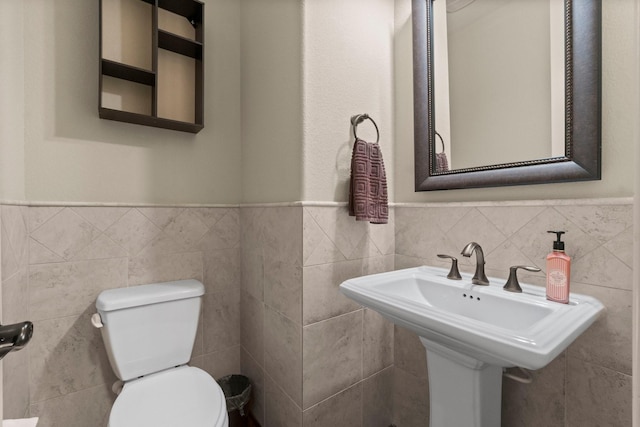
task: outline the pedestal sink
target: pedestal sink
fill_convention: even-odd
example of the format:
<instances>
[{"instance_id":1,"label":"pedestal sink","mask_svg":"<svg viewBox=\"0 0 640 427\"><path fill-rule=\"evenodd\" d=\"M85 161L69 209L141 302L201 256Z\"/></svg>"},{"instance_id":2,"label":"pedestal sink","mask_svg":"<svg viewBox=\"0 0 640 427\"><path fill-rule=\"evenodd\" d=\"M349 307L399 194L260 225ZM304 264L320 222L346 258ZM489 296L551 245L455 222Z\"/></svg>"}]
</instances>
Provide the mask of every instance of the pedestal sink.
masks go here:
<instances>
[{"instance_id":1,"label":"pedestal sink","mask_svg":"<svg viewBox=\"0 0 640 427\"><path fill-rule=\"evenodd\" d=\"M513 293L502 290L505 280L490 278L491 286L471 285L471 275L464 275L461 281L447 280L447 270L431 267L418 267L350 279L340 285L341 292L359 303L376 311L393 322L418 334L427 352L430 395L430 427L500 427L502 371L504 367L517 366L533 370L546 366L595 321L604 307L598 300L589 296L571 293L569 304L560 304L546 300L544 287L522 284L523 293Z\"/></svg>"}]
</instances>

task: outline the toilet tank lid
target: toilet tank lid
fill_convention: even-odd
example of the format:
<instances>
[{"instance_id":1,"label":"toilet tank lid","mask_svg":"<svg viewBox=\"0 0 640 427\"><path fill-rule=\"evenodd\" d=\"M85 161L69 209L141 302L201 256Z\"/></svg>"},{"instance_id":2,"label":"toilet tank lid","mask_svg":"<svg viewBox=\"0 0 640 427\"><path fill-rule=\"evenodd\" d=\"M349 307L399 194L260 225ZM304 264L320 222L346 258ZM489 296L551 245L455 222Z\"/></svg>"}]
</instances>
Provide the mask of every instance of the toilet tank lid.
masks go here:
<instances>
[{"instance_id":1,"label":"toilet tank lid","mask_svg":"<svg viewBox=\"0 0 640 427\"><path fill-rule=\"evenodd\" d=\"M204 286L200 281L193 279L183 280L142 285L123 288L112 289L101 292L96 301L96 308L101 311L112 311L132 307L183 299L198 297L204 295Z\"/></svg>"}]
</instances>

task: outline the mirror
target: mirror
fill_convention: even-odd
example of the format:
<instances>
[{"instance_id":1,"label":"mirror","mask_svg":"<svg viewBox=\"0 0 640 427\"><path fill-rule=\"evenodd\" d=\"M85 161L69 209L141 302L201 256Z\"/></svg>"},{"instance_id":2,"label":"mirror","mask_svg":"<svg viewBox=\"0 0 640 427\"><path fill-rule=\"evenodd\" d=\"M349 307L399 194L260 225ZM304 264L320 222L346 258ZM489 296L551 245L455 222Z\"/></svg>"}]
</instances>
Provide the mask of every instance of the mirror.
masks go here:
<instances>
[{"instance_id":1,"label":"mirror","mask_svg":"<svg viewBox=\"0 0 640 427\"><path fill-rule=\"evenodd\" d=\"M532 184L600 179L601 118L601 0L412 0L413 18L415 165L416 191Z\"/></svg>"}]
</instances>

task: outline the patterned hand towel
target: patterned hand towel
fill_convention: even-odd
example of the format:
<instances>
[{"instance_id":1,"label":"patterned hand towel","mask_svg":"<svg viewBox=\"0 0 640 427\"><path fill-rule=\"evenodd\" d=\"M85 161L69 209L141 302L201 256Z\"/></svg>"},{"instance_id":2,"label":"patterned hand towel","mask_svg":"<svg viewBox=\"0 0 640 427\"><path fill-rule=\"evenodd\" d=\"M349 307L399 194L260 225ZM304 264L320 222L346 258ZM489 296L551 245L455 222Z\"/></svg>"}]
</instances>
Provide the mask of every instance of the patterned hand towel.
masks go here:
<instances>
[{"instance_id":1,"label":"patterned hand towel","mask_svg":"<svg viewBox=\"0 0 640 427\"><path fill-rule=\"evenodd\" d=\"M349 216L355 216L357 221L368 221L374 224L386 224L388 220L388 205L387 186L385 169L381 151L378 143L370 143L356 138L352 154L349 205Z\"/></svg>"}]
</instances>

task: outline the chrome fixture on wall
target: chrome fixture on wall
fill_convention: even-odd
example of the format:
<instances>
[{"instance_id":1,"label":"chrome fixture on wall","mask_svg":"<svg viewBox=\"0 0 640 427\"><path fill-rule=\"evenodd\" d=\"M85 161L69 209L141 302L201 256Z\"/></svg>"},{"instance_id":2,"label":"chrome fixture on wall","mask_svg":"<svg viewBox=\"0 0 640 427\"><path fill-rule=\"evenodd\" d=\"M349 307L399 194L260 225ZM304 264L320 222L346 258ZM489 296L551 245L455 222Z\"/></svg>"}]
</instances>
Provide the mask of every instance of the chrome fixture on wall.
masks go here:
<instances>
[{"instance_id":1,"label":"chrome fixture on wall","mask_svg":"<svg viewBox=\"0 0 640 427\"><path fill-rule=\"evenodd\" d=\"M355 140L359 139L357 135L357 129L358 125L367 120L371 121L375 128L377 136L376 140L376 144L379 143L380 135L379 129L375 121L367 113L363 113L352 116L350 120L352 125L353 133Z\"/></svg>"},{"instance_id":2,"label":"chrome fixture on wall","mask_svg":"<svg viewBox=\"0 0 640 427\"><path fill-rule=\"evenodd\" d=\"M25 347L29 342L33 335L33 323L29 321L8 325L0 325L0 360L13 350L18 351Z\"/></svg>"}]
</instances>

